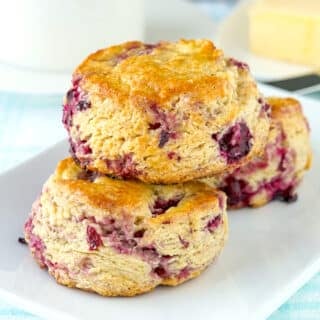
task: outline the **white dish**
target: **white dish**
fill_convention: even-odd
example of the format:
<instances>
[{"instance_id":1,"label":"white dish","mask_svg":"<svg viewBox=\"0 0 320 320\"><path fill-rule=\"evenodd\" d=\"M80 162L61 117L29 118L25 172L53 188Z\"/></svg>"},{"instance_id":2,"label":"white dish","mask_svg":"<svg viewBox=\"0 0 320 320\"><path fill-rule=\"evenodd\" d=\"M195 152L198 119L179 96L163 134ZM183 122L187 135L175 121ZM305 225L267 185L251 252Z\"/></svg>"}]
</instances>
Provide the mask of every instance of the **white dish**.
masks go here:
<instances>
[{"instance_id":1,"label":"white dish","mask_svg":"<svg viewBox=\"0 0 320 320\"><path fill-rule=\"evenodd\" d=\"M300 65L287 63L279 61L258 56L254 54L249 50L248 27L248 8L251 2L257 0L243 0L237 5L229 16L221 24L218 29L216 39L217 43L228 55L233 56L248 63L253 74L259 81L270 81L290 78L291 77L297 76L312 72L312 69L308 67Z\"/></svg>"},{"instance_id":2,"label":"white dish","mask_svg":"<svg viewBox=\"0 0 320 320\"><path fill-rule=\"evenodd\" d=\"M0 60L5 62L39 70L62 71L67 71L71 72L74 67L74 62L80 62L92 49L121 42L130 39L143 39L144 19L143 0L94 0L89 3L85 0L54 0L42 0L40 6L37 0L22 1L18 0L11 0L2 4L0 12L0 37L2 41L2 47L0 51Z\"/></svg>"},{"instance_id":3,"label":"white dish","mask_svg":"<svg viewBox=\"0 0 320 320\"><path fill-rule=\"evenodd\" d=\"M209 314L211 319L264 319L270 314L320 269L320 196L320 129L319 125L320 111L319 102L301 97L305 112L310 121L314 154L314 163L299 190L299 201L291 205L275 202L263 208L230 212L230 236L226 247L219 259L200 277L175 288L158 288L154 292L134 298L106 298L57 285L45 270L40 270L31 257L27 248L17 242L17 238L22 235L22 226L28 214L32 202L40 191L42 184L52 172L58 160L67 155L67 142L61 142L41 154L0 176L0 205L1 209L0 232L0 251L2 255L0 262L0 295L19 306L48 319L128 319L132 320L151 319L156 320L165 319L207 319ZM267 95L288 95L283 91L261 85L262 91Z\"/></svg>"}]
</instances>

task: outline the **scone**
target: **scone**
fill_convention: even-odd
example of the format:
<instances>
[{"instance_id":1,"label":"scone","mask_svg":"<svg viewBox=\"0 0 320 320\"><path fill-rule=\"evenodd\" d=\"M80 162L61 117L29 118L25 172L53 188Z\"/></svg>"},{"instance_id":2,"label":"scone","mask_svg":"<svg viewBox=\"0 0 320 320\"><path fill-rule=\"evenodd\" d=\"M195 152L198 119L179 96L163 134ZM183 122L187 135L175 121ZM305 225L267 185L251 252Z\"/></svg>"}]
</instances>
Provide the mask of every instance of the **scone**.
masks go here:
<instances>
[{"instance_id":1,"label":"scone","mask_svg":"<svg viewBox=\"0 0 320 320\"><path fill-rule=\"evenodd\" d=\"M63 108L63 123L69 134L72 155L83 168L126 179L136 179L149 183L165 184L182 182L223 172L228 168L239 166L263 151L270 124L267 107L259 92L246 64L226 57L209 40L182 40L173 43L163 42L151 45L138 42L129 42L101 50L89 56L74 72L72 86L66 95Z\"/></svg>"},{"instance_id":2,"label":"scone","mask_svg":"<svg viewBox=\"0 0 320 320\"><path fill-rule=\"evenodd\" d=\"M229 208L239 208L249 206L256 207L261 206L274 199L279 199L287 202L291 202L297 199L296 189L306 170L310 167L312 157L308 123L303 114L301 106L299 102L292 98L270 98L266 100L271 105L271 128L263 156L255 159L230 173L217 176L212 178L202 180L224 191L228 197L227 203Z\"/></svg>"},{"instance_id":3,"label":"scone","mask_svg":"<svg viewBox=\"0 0 320 320\"><path fill-rule=\"evenodd\" d=\"M30 216L25 225L25 237L34 257L41 267L46 267L59 284L95 292L105 296L130 296L146 292L161 284L174 286L199 275L217 256L223 248L227 236L228 226L226 212L226 197L223 192L217 191L205 184L198 182L167 186L155 185L148 185L138 182L116 180L90 172L82 171L70 157L60 162L55 172L44 185L41 196L34 204Z\"/></svg>"}]
</instances>

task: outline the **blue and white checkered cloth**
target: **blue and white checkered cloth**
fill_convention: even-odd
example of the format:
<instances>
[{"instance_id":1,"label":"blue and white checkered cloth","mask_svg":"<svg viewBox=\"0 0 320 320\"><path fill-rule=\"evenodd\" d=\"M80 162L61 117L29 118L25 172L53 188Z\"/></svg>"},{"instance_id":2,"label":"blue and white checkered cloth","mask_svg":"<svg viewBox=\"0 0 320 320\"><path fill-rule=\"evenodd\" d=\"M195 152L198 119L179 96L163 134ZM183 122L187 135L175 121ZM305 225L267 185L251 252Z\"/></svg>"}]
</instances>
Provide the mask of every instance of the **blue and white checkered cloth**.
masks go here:
<instances>
[{"instance_id":1,"label":"blue and white checkered cloth","mask_svg":"<svg viewBox=\"0 0 320 320\"><path fill-rule=\"evenodd\" d=\"M59 95L49 95L16 94L14 93L0 92L0 172L23 161L57 141L62 139L67 135L61 124L61 103L62 97ZM275 312L268 320L320 320L320 273L319 273L302 288L288 301ZM0 319L25 320L34 320L39 318L23 311L17 306L12 306L0 300Z\"/></svg>"}]
</instances>

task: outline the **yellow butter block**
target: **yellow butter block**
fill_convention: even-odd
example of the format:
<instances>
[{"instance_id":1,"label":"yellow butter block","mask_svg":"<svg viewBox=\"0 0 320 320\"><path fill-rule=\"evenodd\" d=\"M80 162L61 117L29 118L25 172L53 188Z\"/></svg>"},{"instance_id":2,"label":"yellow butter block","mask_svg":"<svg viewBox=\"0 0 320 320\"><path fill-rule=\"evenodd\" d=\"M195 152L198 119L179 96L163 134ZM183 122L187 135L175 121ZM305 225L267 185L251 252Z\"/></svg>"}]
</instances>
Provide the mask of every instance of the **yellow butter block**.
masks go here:
<instances>
[{"instance_id":1,"label":"yellow butter block","mask_svg":"<svg viewBox=\"0 0 320 320\"><path fill-rule=\"evenodd\" d=\"M249 33L250 49L255 53L266 57L314 66L320 67L320 0L261 0L253 3L250 8L249 13Z\"/></svg>"}]
</instances>

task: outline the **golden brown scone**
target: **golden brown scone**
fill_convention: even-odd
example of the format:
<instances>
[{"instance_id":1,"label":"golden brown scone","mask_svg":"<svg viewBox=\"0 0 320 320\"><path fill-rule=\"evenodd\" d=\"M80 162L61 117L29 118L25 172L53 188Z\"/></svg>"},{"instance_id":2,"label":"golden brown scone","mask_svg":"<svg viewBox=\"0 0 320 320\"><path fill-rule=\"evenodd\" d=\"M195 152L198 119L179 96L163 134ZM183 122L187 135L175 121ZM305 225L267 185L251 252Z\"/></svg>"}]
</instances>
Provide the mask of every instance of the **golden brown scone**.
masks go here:
<instances>
[{"instance_id":1,"label":"golden brown scone","mask_svg":"<svg viewBox=\"0 0 320 320\"><path fill-rule=\"evenodd\" d=\"M177 42L162 42L152 45L139 42L129 42L101 50L89 56L74 72L72 86L65 97L63 111L63 122L70 136L71 152L83 168L127 179L138 179L148 183L178 183L223 172L226 168L237 167L262 152L269 129L268 111L246 64L226 57L209 40L181 40Z\"/></svg>"},{"instance_id":2,"label":"golden brown scone","mask_svg":"<svg viewBox=\"0 0 320 320\"><path fill-rule=\"evenodd\" d=\"M159 284L174 286L199 275L218 255L222 249L227 237L228 226L226 212L226 197L223 192L217 191L205 184L198 182L167 186L155 185L148 185L138 182L116 180L90 172L82 171L70 157L60 162L55 172L44 185L40 198L34 203L31 214L25 225L25 236L32 253L41 267L46 267L57 282L65 285L99 293L106 296L130 296L143 293L153 289Z\"/></svg>"},{"instance_id":3,"label":"golden brown scone","mask_svg":"<svg viewBox=\"0 0 320 320\"><path fill-rule=\"evenodd\" d=\"M228 208L239 208L249 206L256 207L261 206L274 199L279 199L287 202L291 202L297 200L296 189L304 174L310 168L312 156L308 123L303 114L300 102L292 98L280 98L273 97L266 99L271 107L271 128L263 156L255 159L230 173L203 180L205 182L222 190L228 195Z\"/></svg>"}]
</instances>

